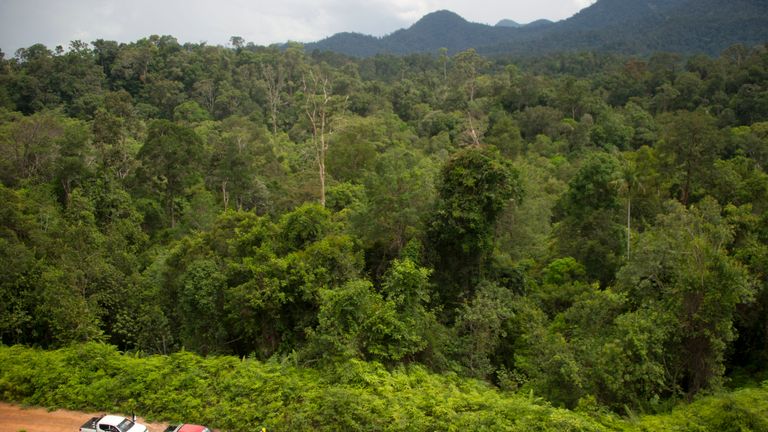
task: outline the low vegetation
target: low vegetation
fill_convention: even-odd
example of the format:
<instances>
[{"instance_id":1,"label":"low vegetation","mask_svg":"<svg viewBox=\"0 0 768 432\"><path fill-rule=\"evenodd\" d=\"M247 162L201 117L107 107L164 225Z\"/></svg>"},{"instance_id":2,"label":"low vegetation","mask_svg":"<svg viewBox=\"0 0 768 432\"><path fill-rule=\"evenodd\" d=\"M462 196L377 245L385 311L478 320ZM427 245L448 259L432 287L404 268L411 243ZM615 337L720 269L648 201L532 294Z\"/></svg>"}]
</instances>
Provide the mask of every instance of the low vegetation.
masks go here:
<instances>
[{"instance_id":1,"label":"low vegetation","mask_svg":"<svg viewBox=\"0 0 768 432\"><path fill-rule=\"evenodd\" d=\"M350 361L323 372L276 362L226 356L204 358L188 352L145 357L119 353L114 347L97 343L90 343L53 351L43 351L19 346L0 348L0 394L5 400L48 407L130 413L135 412L154 420L200 422L231 431L249 431L261 426L273 430L314 430L409 431L456 430L563 431L648 431L671 430L722 431L768 431L764 414L768 406L768 383L761 388L751 388L704 398L661 416L630 415L624 418L602 411L594 403L584 402L575 412L553 407L535 394L502 392L481 381L464 379L454 374L435 374L418 365L401 366L388 370L378 363Z\"/></svg>"}]
</instances>

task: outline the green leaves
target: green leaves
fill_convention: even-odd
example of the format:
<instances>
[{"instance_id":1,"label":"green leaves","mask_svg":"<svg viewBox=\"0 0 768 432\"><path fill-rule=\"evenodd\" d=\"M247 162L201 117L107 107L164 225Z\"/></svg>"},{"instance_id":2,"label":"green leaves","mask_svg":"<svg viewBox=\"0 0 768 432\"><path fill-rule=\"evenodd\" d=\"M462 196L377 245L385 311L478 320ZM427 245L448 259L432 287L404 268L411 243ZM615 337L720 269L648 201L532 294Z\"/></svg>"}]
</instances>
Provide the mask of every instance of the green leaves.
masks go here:
<instances>
[{"instance_id":1,"label":"green leaves","mask_svg":"<svg viewBox=\"0 0 768 432\"><path fill-rule=\"evenodd\" d=\"M430 270L416 266L410 259L396 260L385 275L380 292L376 290L371 282L364 280L353 280L337 288L325 289L320 292L320 308L318 314L318 326L310 332L308 345L304 352L305 356L331 361L355 357L392 363L416 355L427 347L428 334L436 323L434 315L425 308L428 298L428 279Z\"/></svg>"},{"instance_id":2,"label":"green leaves","mask_svg":"<svg viewBox=\"0 0 768 432\"><path fill-rule=\"evenodd\" d=\"M189 128L166 121L158 120L151 124L148 133L147 140L137 156L142 164L136 175L136 180L140 188L146 196L154 198L163 203L166 215L170 220L170 227L174 227L179 217L179 203L176 198L185 198L184 194L196 183L202 181L203 143L199 136Z\"/></svg>"},{"instance_id":3,"label":"green leaves","mask_svg":"<svg viewBox=\"0 0 768 432\"><path fill-rule=\"evenodd\" d=\"M751 300L754 290L744 267L728 254L726 247L732 236L731 229L720 216L720 208L712 200L706 200L690 211L678 204L671 204L668 214L660 218L659 225L641 236L636 255L619 274L620 285L634 304L651 306L674 317L674 339L669 340L677 354L677 360L668 367L671 376L681 377L677 383L690 395L708 387L717 387L724 370L723 361L726 347L735 337L733 326L736 307Z\"/></svg>"},{"instance_id":4,"label":"green leaves","mask_svg":"<svg viewBox=\"0 0 768 432\"><path fill-rule=\"evenodd\" d=\"M281 218L279 230L281 231L285 250L290 251L301 249L325 236L331 230L331 213L322 206L314 204L306 204L289 213L288 213Z\"/></svg>"},{"instance_id":5,"label":"green leaves","mask_svg":"<svg viewBox=\"0 0 768 432\"><path fill-rule=\"evenodd\" d=\"M701 197L700 187L710 173L721 146L721 137L715 123L716 119L704 110L700 109L693 112L681 111L663 116L660 120L664 127L663 136L658 145L658 151L666 172L674 183L673 187L679 190L679 199L685 206Z\"/></svg>"},{"instance_id":6,"label":"green leaves","mask_svg":"<svg viewBox=\"0 0 768 432\"><path fill-rule=\"evenodd\" d=\"M569 188L558 203L558 222L555 228L556 251L562 256L570 256L584 264L589 280L598 280L604 287L610 284L619 265L626 236L622 231L619 195L615 182L620 176L618 161L610 155L603 153L596 153L589 156L569 183Z\"/></svg>"},{"instance_id":7,"label":"green leaves","mask_svg":"<svg viewBox=\"0 0 768 432\"><path fill-rule=\"evenodd\" d=\"M734 46L717 58L658 53L645 60L590 53L566 54L526 59L485 59L470 49L449 59L448 53L355 59L305 52L301 44L263 48L234 37L233 48L180 43L171 36L152 36L133 43L75 42L67 52L34 45L0 61L0 248L0 342L55 347L86 340L104 340L128 352L171 353L184 350L272 360L269 365L243 366L253 360L200 358L184 353L147 360L141 380L122 379L140 366L97 344L60 355L38 383L55 387L60 400L76 405L105 400L112 385L130 387L129 396L104 404L125 407L130 399L174 416L221 418L228 429L273 423L285 429L464 430L598 429L593 421L528 403L540 399L590 412L663 409L681 396L717 388L730 370L763 368L768 357L765 322L768 318L768 138L765 49ZM481 378L532 396L510 401L454 374L437 381L416 365ZM76 370L78 355L92 356L89 379L60 377L59 359ZM760 428L749 412L727 405L734 425ZM321 371L282 368L279 362L325 366ZM326 189L327 207L317 205L319 174ZM21 389L39 378L19 371Z\"/></svg>"},{"instance_id":8,"label":"green leaves","mask_svg":"<svg viewBox=\"0 0 768 432\"><path fill-rule=\"evenodd\" d=\"M520 187L519 174L511 166L510 162L501 158L496 150L485 148L469 148L456 153L443 167L438 188L439 200L428 230L429 245L434 256L436 275L443 287L440 294L445 305L452 307L463 297L468 297L482 270L482 263L488 258L493 247L493 230L498 217L506 206L522 199L523 193Z\"/></svg>"},{"instance_id":9,"label":"green leaves","mask_svg":"<svg viewBox=\"0 0 768 432\"><path fill-rule=\"evenodd\" d=\"M432 374L420 366L404 366L388 371L379 364L356 361L340 361L332 372L300 368L276 362L263 363L249 358L223 357L202 358L187 352L164 356L139 357L119 354L114 347L92 343L49 352L19 347L0 347L0 394L6 400L52 407L128 414L134 412L154 421L199 423L230 431L252 431L264 426L269 430L301 430L422 431L463 429L470 430L563 430L600 431L608 429L600 421L616 422L608 418L594 419L537 403L524 395L504 394L479 381L461 379L454 374L442 375ZM368 289L353 281L347 289L362 295Z\"/></svg>"}]
</instances>

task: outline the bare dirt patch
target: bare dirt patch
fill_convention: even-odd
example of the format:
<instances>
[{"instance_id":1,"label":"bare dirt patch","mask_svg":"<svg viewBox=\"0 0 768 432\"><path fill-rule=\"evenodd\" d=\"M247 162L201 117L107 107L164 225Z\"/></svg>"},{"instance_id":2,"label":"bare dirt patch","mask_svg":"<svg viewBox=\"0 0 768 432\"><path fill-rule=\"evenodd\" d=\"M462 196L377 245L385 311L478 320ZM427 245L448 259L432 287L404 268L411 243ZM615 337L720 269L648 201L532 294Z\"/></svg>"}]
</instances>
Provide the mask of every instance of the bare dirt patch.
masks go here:
<instances>
[{"instance_id":1,"label":"bare dirt patch","mask_svg":"<svg viewBox=\"0 0 768 432\"><path fill-rule=\"evenodd\" d=\"M50 411L44 408L27 408L5 403L0 403L0 432L17 432L21 431L32 432L77 432L80 426L93 416L99 416L106 413L88 413L63 410ZM146 422L137 417L137 421L147 426L150 432L163 432L166 425Z\"/></svg>"}]
</instances>

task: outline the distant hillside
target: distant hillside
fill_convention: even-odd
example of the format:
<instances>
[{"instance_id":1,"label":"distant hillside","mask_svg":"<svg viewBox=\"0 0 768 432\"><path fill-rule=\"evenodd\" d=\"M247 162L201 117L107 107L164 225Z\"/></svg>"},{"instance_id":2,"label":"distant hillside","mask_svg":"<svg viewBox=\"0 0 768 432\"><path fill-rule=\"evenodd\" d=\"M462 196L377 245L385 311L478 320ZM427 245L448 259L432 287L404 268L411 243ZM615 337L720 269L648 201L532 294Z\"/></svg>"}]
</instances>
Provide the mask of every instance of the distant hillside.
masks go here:
<instances>
[{"instance_id":1,"label":"distant hillside","mask_svg":"<svg viewBox=\"0 0 768 432\"><path fill-rule=\"evenodd\" d=\"M727 2L716 0L601 0L570 18L525 35L517 35L506 42L495 46L477 47L485 53L508 53L521 55L544 52L586 50L592 50L639 54L657 51L716 54L736 43L754 45L768 42L768 0L731 0Z\"/></svg>"},{"instance_id":2,"label":"distant hillside","mask_svg":"<svg viewBox=\"0 0 768 432\"><path fill-rule=\"evenodd\" d=\"M495 27L520 28L524 27L529 28L546 26L554 23L551 20L541 19L525 24L520 24L515 21L507 19L503 19L496 24Z\"/></svg>"},{"instance_id":3,"label":"distant hillside","mask_svg":"<svg viewBox=\"0 0 768 432\"><path fill-rule=\"evenodd\" d=\"M317 43L305 45L307 49L318 49L322 51L330 51L337 52L356 57L368 57L376 54L382 51L381 39L371 36L358 33L353 33L346 32L336 34Z\"/></svg>"},{"instance_id":4,"label":"distant hillside","mask_svg":"<svg viewBox=\"0 0 768 432\"><path fill-rule=\"evenodd\" d=\"M385 49L391 52L401 54L412 52L418 47L417 51L435 51L443 47L447 48L451 53L474 47L495 45L506 41L514 35L514 29L492 27L487 25L469 22L455 13L447 11L438 11L424 17L407 30L399 30L383 39Z\"/></svg>"},{"instance_id":5,"label":"distant hillside","mask_svg":"<svg viewBox=\"0 0 768 432\"><path fill-rule=\"evenodd\" d=\"M496 27L503 27L518 28L523 26L523 25L512 20L507 19L503 19L498 22L495 26Z\"/></svg>"},{"instance_id":6,"label":"distant hillside","mask_svg":"<svg viewBox=\"0 0 768 432\"><path fill-rule=\"evenodd\" d=\"M534 21L523 26L529 29L531 28L548 26L552 24L554 24L554 22L546 19L541 19Z\"/></svg>"},{"instance_id":7,"label":"distant hillside","mask_svg":"<svg viewBox=\"0 0 768 432\"><path fill-rule=\"evenodd\" d=\"M455 13L443 10L431 13L425 16L408 29L402 29L382 38L374 38L352 33L342 33L312 44L307 44L307 50L333 51L354 56L370 56L384 52L399 54L405 54L417 52L433 52L446 47L451 54L474 47L495 46L513 39L516 29L508 27L493 27L488 25L469 22Z\"/></svg>"},{"instance_id":8,"label":"distant hillside","mask_svg":"<svg viewBox=\"0 0 768 432\"><path fill-rule=\"evenodd\" d=\"M638 54L662 50L686 53L705 53L714 54L735 43L754 45L768 42L768 0L731 0L724 2L717 0L600 0L570 18L556 23L544 20L522 25L510 20L502 20L495 26L469 22L453 12L441 11L428 14L408 29L402 29L381 38L352 33L341 33L315 43L307 44L307 50L332 51L359 57L371 56L383 52L401 54L420 52L434 52L443 47L453 53L473 47L485 54L507 54L526 55L560 51L591 50Z\"/></svg>"}]
</instances>

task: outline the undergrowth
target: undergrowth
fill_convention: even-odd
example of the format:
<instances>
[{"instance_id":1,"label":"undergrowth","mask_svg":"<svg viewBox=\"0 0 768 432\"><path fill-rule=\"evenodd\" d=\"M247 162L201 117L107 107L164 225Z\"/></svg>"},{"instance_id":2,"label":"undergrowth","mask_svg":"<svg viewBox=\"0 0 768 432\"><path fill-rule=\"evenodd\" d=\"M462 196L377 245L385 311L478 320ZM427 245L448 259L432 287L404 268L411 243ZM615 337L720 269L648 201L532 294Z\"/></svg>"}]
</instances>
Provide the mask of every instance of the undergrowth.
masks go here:
<instances>
[{"instance_id":1,"label":"undergrowth","mask_svg":"<svg viewBox=\"0 0 768 432\"><path fill-rule=\"evenodd\" d=\"M125 413L135 412L151 420L208 424L225 431L249 431L261 427L278 431L336 431L340 430L369 431L628 431L768 431L768 385L705 398L664 415L621 418L598 409L573 411L553 407L533 394L504 393L481 381L465 379L453 374L437 375L419 366L404 366L389 370L376 363L351 361L321 370L297 367L293 365L227 356L204 358L188 352L146 357L119 353L115 347L96 343L89 343L53 351L46 351L18 346L0 348L0 398L6 401L45 407Z\"/></svg>"}]
</instances>

